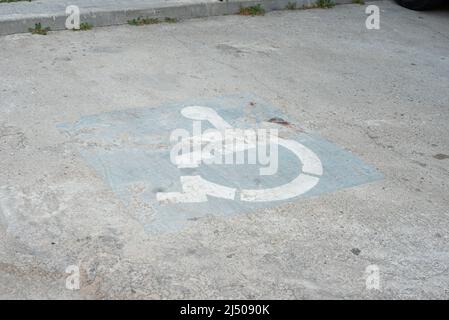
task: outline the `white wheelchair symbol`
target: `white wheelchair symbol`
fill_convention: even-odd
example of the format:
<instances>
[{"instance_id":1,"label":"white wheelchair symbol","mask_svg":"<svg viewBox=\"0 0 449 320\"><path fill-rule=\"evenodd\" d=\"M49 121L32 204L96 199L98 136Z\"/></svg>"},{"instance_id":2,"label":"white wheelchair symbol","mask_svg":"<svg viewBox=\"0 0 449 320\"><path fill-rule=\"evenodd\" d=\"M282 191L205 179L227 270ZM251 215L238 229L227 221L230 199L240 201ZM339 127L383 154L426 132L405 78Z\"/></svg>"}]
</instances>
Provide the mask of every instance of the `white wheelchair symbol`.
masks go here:
<instances>
[{"instance_id":1,"label":"white wheelchair symbol","mask_svg":"<svg viewBox=\"0 0 449 320\"><path fill-rule=\"evenodd\" d=\"M199 175L185 176L181 176L180 180L182 187L182 192L159 192L155 195L159 203L199 203L208 201L208 196L232 200L236 200L236 196L239 192L240 197L240 201L251 202L265 202L285 200L296 197L307 192L316 186L323 173L323 168L319 157L311 150L295 140L284 139L277 137L276 143L292 152L300 161L302 165L298 170L298 174L294 179L287 183L276 187L264 189L237 189L211 182L203 178ZM203 121L207 121L218 130L234 129L233 127L221 117L211 107L191 106L182 109L181 112L183 116L189 119ZM178 167L182 168L182 161L179 161Z\"/></svg>"}]
</instances>

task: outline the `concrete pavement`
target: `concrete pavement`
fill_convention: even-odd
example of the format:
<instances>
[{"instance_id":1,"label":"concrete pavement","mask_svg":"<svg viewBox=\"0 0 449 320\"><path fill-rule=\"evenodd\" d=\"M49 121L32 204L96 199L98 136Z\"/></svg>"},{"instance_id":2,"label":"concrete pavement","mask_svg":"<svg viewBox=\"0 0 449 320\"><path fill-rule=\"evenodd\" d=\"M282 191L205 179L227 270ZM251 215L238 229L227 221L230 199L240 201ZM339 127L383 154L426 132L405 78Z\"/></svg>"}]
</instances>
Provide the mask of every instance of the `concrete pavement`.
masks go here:
<instances>
[{"instance_id":1,"label":"concrete pavement","mask_svg":"<svg viewBox=\"0 0 449 320\"><path fill-rule=\"evenodd\" d=\"M97 27L126 24L130 20L140 17L163 19L167 17L174 19L185 19L212 16L234 14L238 13L240 8L257 4L261 4L266 11L285 9L290 0L260 0L256 1L250 0L160 0L95 0L34 0L30 2L0 3L0 35L3 35L28 32L28 29L38 23L53 30L64 30L67 17L66 10L68 6L78 6L80 10L80 20L93 26ZM299 0L294 2L299 6L315 3L311 0ZM335 3L351 3L351 0L336 0Z\"/></svg>"},{"instance_id":2,"label":"concrete pavement","mask_svg":"<svg viewBox=\"0 0 449 320\"><path fill-rule=\"evenodd\" d=\"M23 298L267 298L280 299L415 298L448 299L449 235L449 175L448 112L449 72L449 11L412 12L387 1L375 2L381 9L380 31L365 29L365 6L350 4L327 10L275 11L260 17L227 16L140 27L126 26L100 28L85 32L52 32L46 36L23 34L0 37L0 298ZM221 217L219 207L209 215L190 220L183 227L166 232L150 233L145 225L157 211L134 195L159 192L135 186L126 199L111 188L117 172L98 169L84 153L99 143L88 127L78 126L79 132L61 130L61 124L85 124L88 120L107 130L112 117L118 127L131 121L139 126L139 112L162 114L161 108L194 100L221 100L230 96L242 97L249 120L261 100L283 113L282 118L303 133L317 135L382 173L382 178L370 182ZM103 145L104 150L141 145L143 141L124 135ZM73 265L80 269L80 290L66 289L66 268ZM380 289L367 290L366 281L373 266L379 269ZM143 144L151 151L164 146ZM163 174L154 168L147 176ZM139 177L144 169L128 173ZM232 111L223 117L233 118ZM338 159L330 152L329 159Z\"/></svg>"}]
</instances>

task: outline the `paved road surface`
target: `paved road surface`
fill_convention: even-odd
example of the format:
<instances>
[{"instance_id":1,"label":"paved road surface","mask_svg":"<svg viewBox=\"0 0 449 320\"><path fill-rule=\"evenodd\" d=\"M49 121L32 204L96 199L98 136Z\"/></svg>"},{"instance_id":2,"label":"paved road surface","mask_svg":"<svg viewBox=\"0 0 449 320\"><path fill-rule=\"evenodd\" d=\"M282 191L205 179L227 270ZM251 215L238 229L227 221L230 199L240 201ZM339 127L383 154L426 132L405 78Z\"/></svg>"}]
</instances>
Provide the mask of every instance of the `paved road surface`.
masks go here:
<instances>
[{"instance_id":1,"label":"paved road surface","mask_svg":"<svg viewBox=\"0 0 449 320\"><path fill-rule=\"evenodd\" d=\"M412 12L386 1L375 3L381 7L381 30L366 30L364 5L343 5L327 10L273 12L261 17L228 16L141 27L128 26L99 28L86 32L53 32L46 36L18 35L0 37L0 298L437 298L449 298L449 185L449 104L449 11ZM352 157L382 175L363 183L273 205L254 207L234 215L221 215L219 207L172 230L153 232L148 227L159 209L134 196L147 192L137 184L126 196L115 189L118 173L108 163L101 168L102 158L88 149L99 144L99 135L91 133L89 125L112 130L111 123L138 128L140 115L167 114L161 109L194 101L215 101L225 112L231 97L238 97L249 117L262 103L283 114L282 118L310 136L319 137ZM101 147L105 150L127 148L128 155L141 140L124 135ZM78 265L81 273L80 290L66 290L67 266ZM380 271L380 290L366 290L366 268ZM149 171L143 169L126 172L139 178L145 172L149 178L163 174L155 162ZM328 151L324 172L343 159ZM124 158L113 163L119 169L137 158ZM154 116L155 127L162 125L162 119ZM64 124L76 125L74 130L64 130ZM178 177L162 177L168 181L179 181ZM159 146L147 145L149 153ZM232 119L231 111L221 116Z\"/></svg>"}]
</instances>

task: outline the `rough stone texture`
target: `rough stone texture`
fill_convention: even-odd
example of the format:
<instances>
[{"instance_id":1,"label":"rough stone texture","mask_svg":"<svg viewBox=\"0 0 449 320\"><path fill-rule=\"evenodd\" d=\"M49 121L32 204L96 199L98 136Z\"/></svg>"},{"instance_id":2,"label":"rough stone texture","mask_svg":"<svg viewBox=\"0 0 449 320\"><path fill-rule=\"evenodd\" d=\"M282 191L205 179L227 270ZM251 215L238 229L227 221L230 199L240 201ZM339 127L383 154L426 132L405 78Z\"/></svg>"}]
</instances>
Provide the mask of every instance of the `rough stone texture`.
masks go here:
<instances>
[{"instance_id":1,"label":"rough stone texture","mask_svg":"<svg viewBox=\"0 0 449 320\"><path fill-rule=\"evenodd\" d=\"M449 224L449 160L437 154L449 154L448 134L449 50L449 11L412 12L389 2L375 2L381 9L381 30L365 30L365 6L345 5L329 10L284 11L270 13L263 17L228 16L141 27L124 26L96 29L86 32L63 31L46 35L13 35L0 38L0 298L417 298L448 298ZM178 232L148 236L133 215L135 208L124 206L80 156L62 133L56 128L56 124L77 121L81 116L128 108L149 107L196 97L213 97L243 92L254 94L280 108L298 123L357 155L380 170L386 178L376 182L229 218L206 217ZM365 268L373 263L380 267L381 292L365 290ZM78 264L82 273L80 291L65 290L66 266Z\"/></svg>"}]
</instances>

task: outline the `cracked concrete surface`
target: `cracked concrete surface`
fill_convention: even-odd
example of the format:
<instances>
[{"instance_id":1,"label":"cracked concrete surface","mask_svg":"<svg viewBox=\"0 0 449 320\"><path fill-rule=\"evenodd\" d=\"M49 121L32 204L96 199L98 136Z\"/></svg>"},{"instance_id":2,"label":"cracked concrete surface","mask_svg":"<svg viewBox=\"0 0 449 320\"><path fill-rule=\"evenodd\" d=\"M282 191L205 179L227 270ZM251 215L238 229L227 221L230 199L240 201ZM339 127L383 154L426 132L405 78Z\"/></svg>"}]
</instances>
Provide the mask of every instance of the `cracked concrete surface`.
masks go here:
<instances>
[{"instance_id":1,"label":"cracked concrete surface","mask_svg":"<svg viewBox=\"0 0 449 320\"><path fill-rule=\"evenodd\" d=\"M294 299L303 298L416 298L447 299L449 295L449 208L449 159L439 155L449 155L448 131L449 109L449 11L413 12L386 1L375 2L381 9L381 30L365 30L365 5L344 5L328 10L287 11L270 13L263 17L228 16L141 27L128 26L100 28L87 32L50 32L48 36L18 35L0 37L0 298L276 298ZM249 92L280 108L297 123L359 156L384 174L383 180L232 217L208 217L197 220L179 232L148 236L134 213L142 210L142 202L125 206L81 157L68 138L57 129L57 124L77 121L81 116L131 108L150 107L197 97L214 97ZM365 290L365 268L372 263L380 267L381 291ZM80 291L67 291L65 269L70 265L79 265L81 273Z\"/></svg>"}]
</instances>

